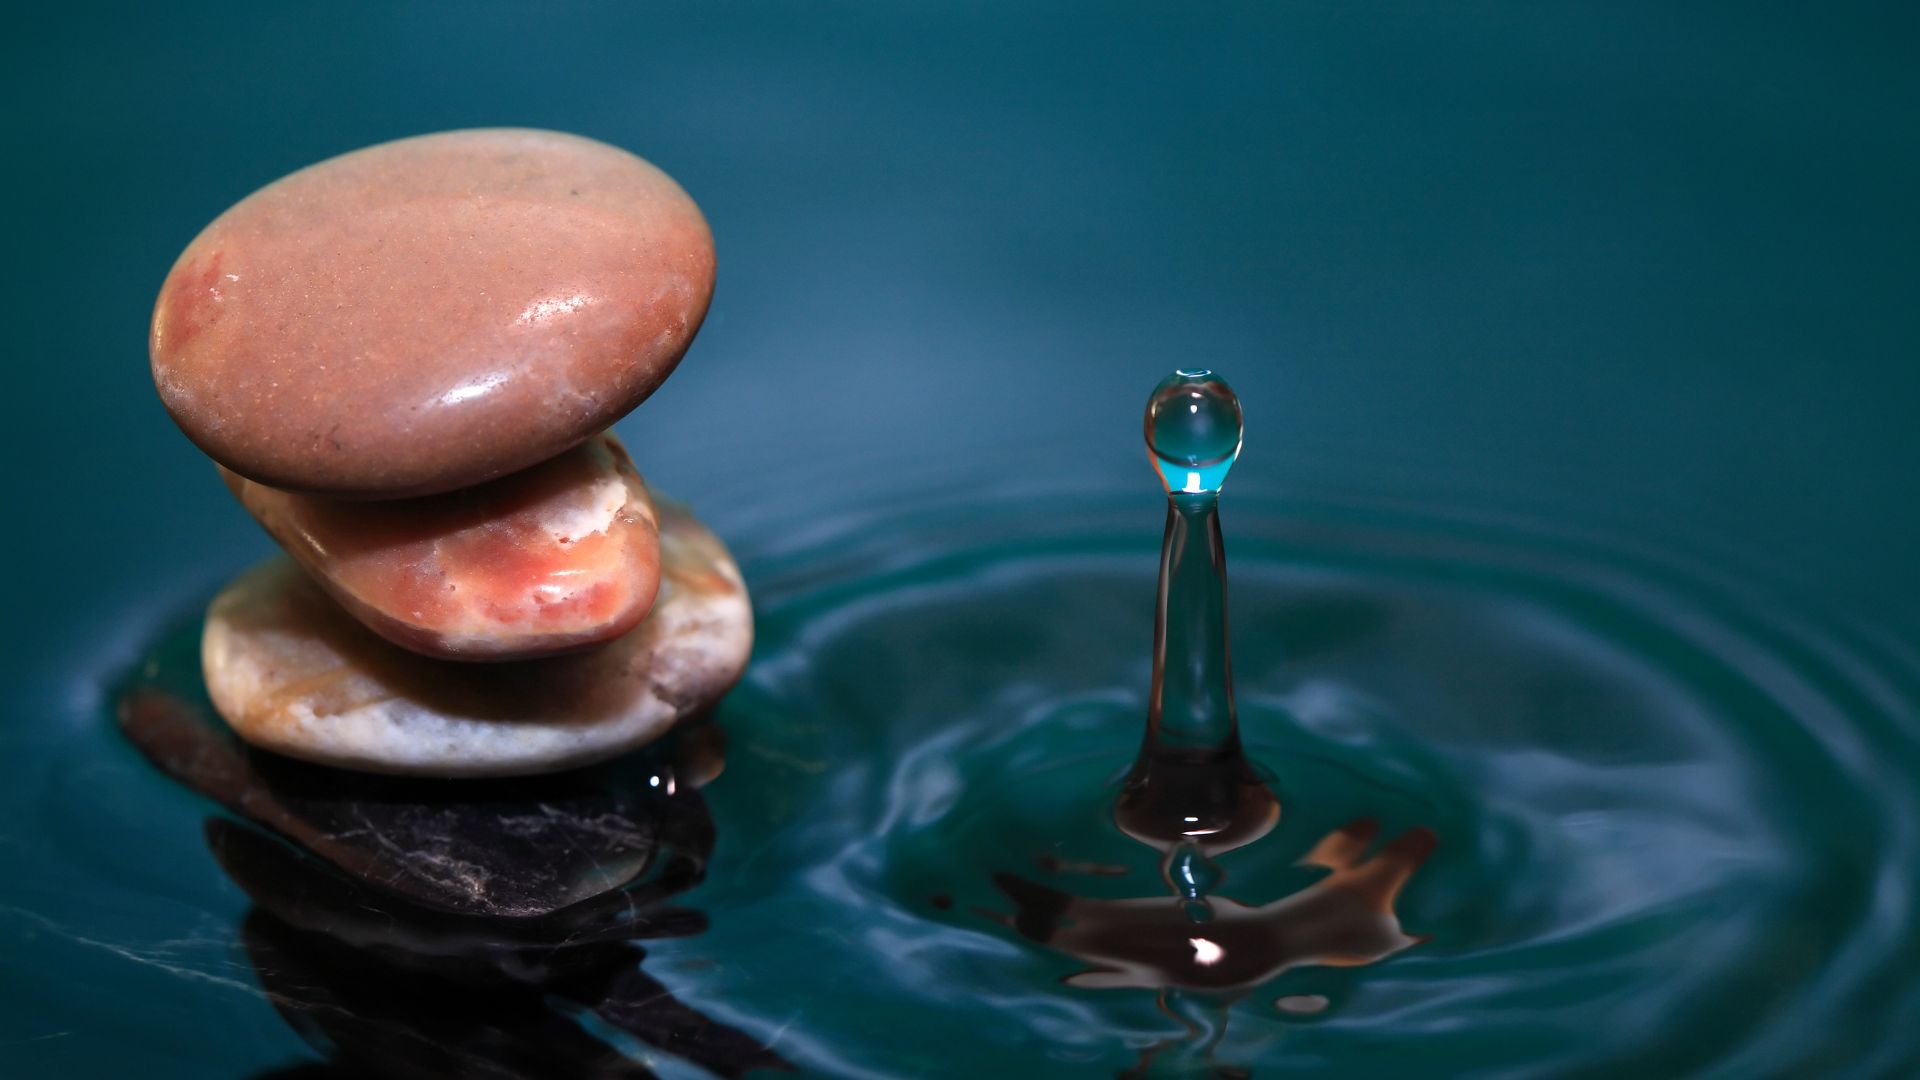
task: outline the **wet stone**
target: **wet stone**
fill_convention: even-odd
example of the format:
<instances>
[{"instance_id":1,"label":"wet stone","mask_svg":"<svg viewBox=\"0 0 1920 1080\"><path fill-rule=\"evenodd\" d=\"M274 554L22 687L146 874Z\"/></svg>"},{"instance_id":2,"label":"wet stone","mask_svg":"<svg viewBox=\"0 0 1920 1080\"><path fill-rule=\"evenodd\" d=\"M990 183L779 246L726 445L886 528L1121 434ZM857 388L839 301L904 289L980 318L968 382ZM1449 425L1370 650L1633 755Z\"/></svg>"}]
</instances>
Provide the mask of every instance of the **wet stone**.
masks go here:
<instances>
[{"instance_id":1,"label":"wet stone","mask_svg":"<svg viewBox=\"0 0 1920 1080\"><path fill-rule=\"evenodd\" d=\"M247 743L290 756L348 769L445 777L508 776L560 770L603 760L651 742L673 726L712 707L744 672L751 646L752 616L744 585L726 548L682 508L661 503L661 593L651 612L635 629L605 645L578 653L502 664L468 664L424 657L391 644L348 615L292 563L279 558L252 569L227 587L210 605L202 643L202 664L208 692L219 713Z\"/></svg>"},{"instance_id":2,"label":"wet stone","mask_svg":"<svg viewBox=\"0 0 1920 1080\"><path fill-rule=\"evenodd\" d=\"M660 552L655 510L645 485L617 438L605 433L555 459L485 484L439 495L377 502L351 501L281 491L224 471L229 487L260 523L349 613L381 636L412 651L447 659L497 661L544 656L607 642L634 628L653 606L659 584Z\"/></svg>"},{"instance_id":3,"label":"wet stone","mask_svg":"<svg viewBox=\"0 0 1920 1080\"><path fill-rule=\"evenodd\" d=\"M162 286L150 329L152 372L162 400L187 436L226 468L271 487L354 498L396 498L454 490L532 466L602 431L648 396L675 368L705 317L714 281L711 233L694 202L665 173L630 153L586 138L533 129L450 131L386 143L324 161L267 185L223 213L186 247Z\"/></svg>"}]
</instances>

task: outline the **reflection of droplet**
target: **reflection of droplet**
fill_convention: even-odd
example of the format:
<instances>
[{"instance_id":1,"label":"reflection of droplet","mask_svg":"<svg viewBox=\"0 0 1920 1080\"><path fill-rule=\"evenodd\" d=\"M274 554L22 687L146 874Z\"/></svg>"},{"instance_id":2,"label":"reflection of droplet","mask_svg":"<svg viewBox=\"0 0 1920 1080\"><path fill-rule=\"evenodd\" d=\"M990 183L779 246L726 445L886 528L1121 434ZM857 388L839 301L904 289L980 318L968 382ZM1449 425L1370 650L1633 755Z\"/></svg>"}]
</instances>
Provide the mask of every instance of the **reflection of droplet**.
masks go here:
<instances>
[{"instance_id":1,"label":"reflection of droplet","mask_svg":"<svg viewBox=\"0 0 1920 1080\"><path fill-rule=\"evenodd\" d=\"M1322 995L1288 995L1277 998L1275 1005L1280 1011L1296 1015L1315 1015L1325 1010L1329 1004L1329 999Z\"/></svg>"},{"instance_id":2,"label":"reflection of droplet","mask_svg":"<svg viewBox=\"0 0 1920 1080\"><path fill-rule=\"evenodd\" d=\"M1263 904L1249 904L1216 894L1203 901L1153 896L1118 898L1080 896L1006 872L993 875L995 884L1015 906L1012 914L985 913L1023 936L1089 964L1089 969L1068 977L1067 984L1085 988L1236 990L1258 986L1298 966L1356 967L1380 961L1427 940L1404 931L1395 912L1399 892L1435 849L1436 837L1427 828L1414 827L1369 854L1380 827L1371 820L1355 822L1327 836L1303 861L1328 868L1332 873L1300 891ZM1167 871L1177 890L1197 882L1199 865L1176 854Z\"/></svg>"},{"instance_id":3,"label":"reflection of droplet","mask_svg":"<svg viewBox=\"0 0 1920 1080\"><path fill-rule=\"evenodd\" d=\"M1243 422L1239 400L1227 383L1209 370L1179 370L1161 382L1150 395L1145 418L1145 438L1156 467L1169 491L1186 494L1217 494L1241 449Z\"/></svg>"},{"instance_id":4,"label":"reflection of droplet","mask_svg":"<svg viewBox=\"0 0 1920 1080\"><path fill-rule=\"evenodd\" d=\"M1223 877L1220 868L1206 857L1202 850L1193 844L1181 844L1170 853L1165 866L1165 875L1180 897L1191 900L1201 899L1218 887Z\"/></svg>"}]
</instances>

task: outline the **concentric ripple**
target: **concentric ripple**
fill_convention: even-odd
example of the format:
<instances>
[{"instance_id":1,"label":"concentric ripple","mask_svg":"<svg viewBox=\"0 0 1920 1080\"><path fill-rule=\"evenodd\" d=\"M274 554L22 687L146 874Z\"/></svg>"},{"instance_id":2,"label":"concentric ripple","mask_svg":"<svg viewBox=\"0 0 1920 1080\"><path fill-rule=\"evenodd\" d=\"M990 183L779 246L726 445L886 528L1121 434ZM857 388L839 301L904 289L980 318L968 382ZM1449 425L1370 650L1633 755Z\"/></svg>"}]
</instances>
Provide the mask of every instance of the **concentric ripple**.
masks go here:
<instances>
[{"instance_id":1,"label":"concentric ripple","mask_svg":"<svg viewBox=\"0 0 1920 1080\"><path fill-rule=\"evenodd\" d=\"M1325 872L1297 863L1323 835L1357 819L1375 822L1380 839L1429 828L1439 844L1400 893L1395 912L1418 944L1366 966L1297 963L1205 1011L1146 989L1064 984L1088 965L1022 938L994 875L1016 874L1080 896L1165 895L1151 862L1102 815L1140 736L1151 634L1155 530L1139 505L1013 506L868 524L750 565L760 609L756 662L719 717L733 738L726 774L707 791L721 837L706 882L688 898L712 917L710 932L653 949L680 998L771 1040L784 1057L822 1076L1118 1074L1169 1045L1254 1075L1645 1076L1886 1076L1920 1066L1913 897L1920 762L1914 669L1863 637L1710 571L1561 537L1345 509L1233 503L1227 515L1235 669L1245 739L1282 798L1282 825L1267 840L1221 857L1222 894L1251 905L1281 900Z\"/></svg>"}]
</instances>

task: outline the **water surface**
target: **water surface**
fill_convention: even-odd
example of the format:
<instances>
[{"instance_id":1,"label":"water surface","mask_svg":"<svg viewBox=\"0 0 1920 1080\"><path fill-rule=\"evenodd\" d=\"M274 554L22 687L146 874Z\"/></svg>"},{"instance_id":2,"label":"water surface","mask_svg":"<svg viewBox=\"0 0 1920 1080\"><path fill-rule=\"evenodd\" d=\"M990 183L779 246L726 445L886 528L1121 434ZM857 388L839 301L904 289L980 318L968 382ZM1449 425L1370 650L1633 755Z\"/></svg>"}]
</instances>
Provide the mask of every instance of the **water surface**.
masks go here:
<instances>
[{"instance_id":1,"label":"water surface","mask_svg":"<svg viewBox=\"0 0 1920 1080\"><path fill-rule=\"evenodd\" d=\"M751 565L760 617L755 665L715 719L730 737L724 772L701 792L715 838L700 882L669 897L699 917L626 958L692 1030L725 1032L746 1057L822 1076L1118 1074L1137 1068L1243 1068L1257 1075L1888 1075L1920 1062L1908 968L1920 954L1910 915L1920 757L1911 740L1916 672L1865 637L1722 574L1588 539L1362 507L1237 501L1227 508L1242 737L1283 807L1272 835L1216 857L1214 895L1311 939L1313 890L1329 880L1328 843L1352 837L1349 861L1402 864L1387 898L1394 940L1359 958L1323 943L1212 985L1190 957L1116 976L1070 936L1037 928L1034 912L1071 901L1082 920L1145 896L1171 905L1160 858L1111 824L1112 795L1137 746L1146 702L1154 565L1151 499L970 504L870 520ZM25 954L35 963L103 966L116 959L149 970L167 1010L313 1009L272 991L289 974L201 821L217 811L146 768L104 717L71 744L105 788L49 785L39 812L64 823L50 875L97 882L62 918L43 919ZM263 1016L217 1055L235 1076L329 1055L331 1040ZM665 1075L702 1075L668 1038L653 1046L542 1004L536 1014ZM511 1050L428 1022L420 1038L511 1067ZM81 1014L118 1012L110 998L66 1002Z\"/></svg>"}]
</instances>

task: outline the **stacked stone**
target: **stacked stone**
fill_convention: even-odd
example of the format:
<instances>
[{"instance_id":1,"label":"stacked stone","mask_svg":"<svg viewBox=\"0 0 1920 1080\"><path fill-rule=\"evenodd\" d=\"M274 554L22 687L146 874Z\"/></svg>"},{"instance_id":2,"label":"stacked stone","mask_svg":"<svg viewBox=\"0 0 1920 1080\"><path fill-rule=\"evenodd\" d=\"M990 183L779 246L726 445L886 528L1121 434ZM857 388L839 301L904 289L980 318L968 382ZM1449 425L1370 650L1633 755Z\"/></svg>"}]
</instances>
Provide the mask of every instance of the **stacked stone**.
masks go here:
<instances>
[{"instance_id":1,"label":"stacked stone","mask_svg":"<svg viewBox=\"0 0 1920 1080\"><path fill-rule=\"evenodd\" d=\"M288 554L243 574L212 601L203 637L203 666L213 704L242 739L275 752L351 769L448 777L552 772L641 746L716 701L743 673L753 631L745 588L727 549L683 508L655 500L609 426L649 396L679 363L707 311L715 270L710 232L696 205L668 176L636 156L592 140L550 132L505 129L446 132L371 147L300 170L250 195L211 223L184 251L161 288L150 335L153 374L163 402L187 436L217 462L230 489Z\"/></svg>"}]
</instances>

